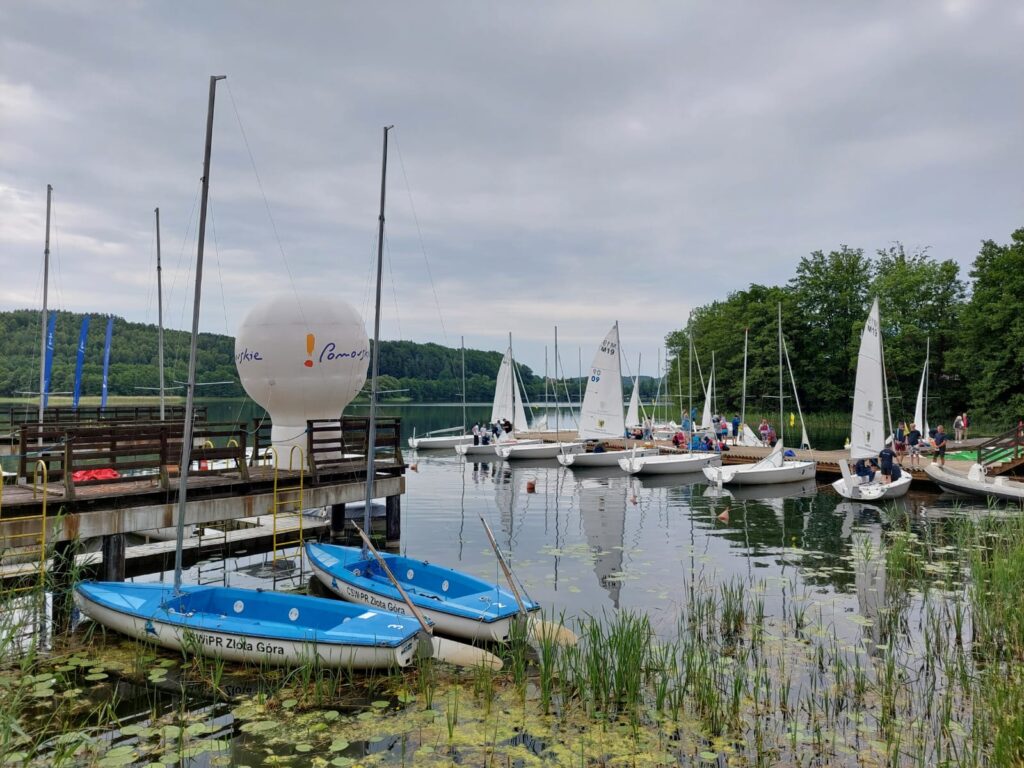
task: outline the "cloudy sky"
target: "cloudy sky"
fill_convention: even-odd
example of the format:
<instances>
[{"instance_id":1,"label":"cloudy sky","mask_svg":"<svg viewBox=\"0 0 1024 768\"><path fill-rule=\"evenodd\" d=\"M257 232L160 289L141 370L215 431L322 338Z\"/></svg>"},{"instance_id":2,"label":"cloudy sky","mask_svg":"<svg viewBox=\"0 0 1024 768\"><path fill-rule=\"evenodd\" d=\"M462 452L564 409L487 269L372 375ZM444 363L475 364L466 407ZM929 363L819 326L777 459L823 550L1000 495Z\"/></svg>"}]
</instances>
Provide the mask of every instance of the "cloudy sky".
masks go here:
<instances>
[{"instance_id":1,"label":"cloudy sky","mask_svg":"<svg viewBox=\"0 0 1024 768\"><path fill-rule=\"evenodd\" d=\"M166 323L182 329L190 325L190 291L209 74L228 75L218 92L202 328L232 334L248 309L281 290L335 294L371 319L382 127L392 123L382 337L500 349L511 330L519 358L541 371L557 324L563 364L573 374L580 345L585 363L613 320L620 320L624 352L650 375L665 334L683 324L690 308L756 282L783 283L803 254L845 243L872 251L897 240L968 267L982 238L1003 241L1024 222L1024 98L1024 4L979 0L883 2L193 2L63 2L16 0L0 4L0 310L40 306L46 183L55 188L50 306L156 322L153 207L161 207Z\"/></svg>"}]
</instances>

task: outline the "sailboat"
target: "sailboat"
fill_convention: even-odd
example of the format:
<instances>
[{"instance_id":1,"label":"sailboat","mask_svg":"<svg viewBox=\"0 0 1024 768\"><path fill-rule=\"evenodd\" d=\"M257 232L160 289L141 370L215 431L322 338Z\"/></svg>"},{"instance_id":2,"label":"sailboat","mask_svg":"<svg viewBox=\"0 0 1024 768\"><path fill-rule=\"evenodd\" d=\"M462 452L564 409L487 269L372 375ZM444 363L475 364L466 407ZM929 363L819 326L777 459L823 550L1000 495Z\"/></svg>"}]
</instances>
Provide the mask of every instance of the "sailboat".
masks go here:
<instances>
[{"instance_id":1,"label":"sailboat","mask_svg":"<svg viewBox=\"0 0 1024 768\"><path fill-rule=\"evenodd\" d=\"M517 376L512 347L511 334L509 334L509 345L500 364L496 379L495 390L490 420L490 424L499 424L506 419L512 423L513 429L511 435L500 436L498 441L508 443L514 442L522 444L542 442L536 439L518 439L513 436L517 430L525 430L528 426L522 395ZM469 457L495 456L496 441L491 441L486 444L482 442L475 445L471 442L453 446L457 454Z\"/></svg>"},{"instance_id":2,"label":"sailboat","mask_svg":"<svg viewBox=\"0 0 1024 768\"><path fill-rule=\"evenodd\" d=\"M74 599L80 610L95 621L116 631L166 648L193 652L228 660L271 664L314 663L322 666L360 669L408 666L414 659L422 636L420 626L393 612L375 611L334 601L271 591L182 584L182 546L185 523L187 486L191 451L204 244L208 200L216 83L224 76L211 76L206 132L189 367L178 495L174 585L112 582L82 582L75 586Z\"/></svg>"},{"instance_id":3,"label":"sailboat","mask_svg":"<svg viewBox=\"0 0 1024 768\"><path fill-rule=\"evenodd\" d=\"M625 432L626 419L623 415L622 404L623 400L619 330L617 321L612 327L595 353L582 404L578 436L580 440L602 441L609 439L622 439ZM620 458L627 453L627 449L564 453L557 456L561 465L575 468L617 466ZM635 419L638 400L638 387L635 382L630 404ZM658 450L649 449L642 451L643 455L656 454Z\"/></svg>"},{"instance_id":4,"label":"sailboat","mask_svg":"<svg viewBox=\"0 0 1024 768\"><path fill-rule=\"evenodd\" d=\"M816 477L816 462L812 460L787 460L784 455L784 411L783 388L783 364L784 344L782 332L781 303L778 310L779 400L779 435L775 446L767 456L756 462L716 467L707 467L702 470L709 481L718 485L738 484L769 484L794 482Z\"/></svg>"},{"instance_id":5,"label":"sailboat","mask_svg":"<svg viewBox=\"0 0 1024 768\"><path fill-rule=\"evenodd\" d=\"M687 447L687 452L658 455L643 455L634 449L618 461L620 468L629 474L642 475L667 474L681 474L698 472L707 467L720 464L721 458L717 452L693 452L691 440ZM713 371L709 379L709 385L705 392L705 403L701 426L697 430L710 429L713 391ZM692 398L693 348L692 336L688 336L688 352L689 382L688 411L692 413Z\"/></svg>"},{"instance_id":6,"label":"sailboat","mask_svg":"<svg viewBox=\"0 0 1024 768\"><path fill-rule=\"evenodd\" d=\"M495 452L498 457L505 460L538 460L555 458L562 455L583 452L584 444L577 441L564 442L557 439L560 434L558 409L556 404L555 415L555 441L551 442L528 443L519 441L513 443L505 442L496 446ZM557 326L555 332L555 378L558 379L558 355Z\"/></svg>"},{"instance_id":7,"label":"sailboat","mask_svg":"<svg viewBox=\"0 0 1024 768\"><path fill-rule=\"evenodd\" d=\"M916 400L914 416L914 423L922 435L922 439L928 441L930 432L927 420L928 378L930 358L930 336L926 342L926 358L924 363L920 382Z\"/></svg>"},{"instance_id":8,"label":"sailboat","mask_svg":"<svg viewBox=\"0 0 1024 768\"><path fill-rule=\"evenodd\" d=\"M459 445L471 444L474 436L465 433L466 426L466 389L465 366L465 354L464 337L461 341L462 399L462 425L440 430L434 430L421 437L417 437L415 433L407 440L410 448L421 450L432 450L453 448ZM460 434L450 434L456 431Z\"/></svg>"},{"instance_id":9,"label":"sailboat","mask_svg":"<svg viewBox=\"0 0 1024 768\"><path fill-rule=\"evenodd\" d=\"M879 317L879 303L875 298L863 329L857 365L851 427L850 460L876 458L886 443L883 350ZM865 483L865 478L851 474L847 461L839 461L842 477L831 485L842 498L858 501L872 501L901 497L909 490L911 479L909 472L888 484L879 480Z\"/></svg>"}]
</instances>

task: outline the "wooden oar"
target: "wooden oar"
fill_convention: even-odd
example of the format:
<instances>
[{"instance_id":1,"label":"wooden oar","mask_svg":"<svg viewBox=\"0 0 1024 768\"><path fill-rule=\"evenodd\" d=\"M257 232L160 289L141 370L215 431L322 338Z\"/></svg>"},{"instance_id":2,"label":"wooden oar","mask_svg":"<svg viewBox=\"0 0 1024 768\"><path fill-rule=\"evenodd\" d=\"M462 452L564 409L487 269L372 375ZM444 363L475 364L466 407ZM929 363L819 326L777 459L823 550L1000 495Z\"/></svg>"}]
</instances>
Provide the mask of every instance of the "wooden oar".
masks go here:
<instances>
[{"instance_id":1,"label":"wooden oar","mask_svg":"<svg viewBox=\"0 0 1024 768\"><path fill-rule=\"evenodd\" d=\"M434 658L459 666L468 667L486 666L499 671L503 665L501 659L487 651L467 644L445 638L440 638L433 635L432 627L407 594L367 535L354 521L350 521L362 539L366 548L373 556L420 624L423 630L430 638Z\"/></svg>"},{"instance_id":2,"label":"wooden oar","mask_svg":"<svg viewBox=\"0 0 1024 768\"><path fill-rule=\"evenodd\" d=\"M557 624L540 619L528 612L521 596L510 569L502 554L491 529L489 525L482 515L477 513L484 527L493 550L496 556L517 603L520 613L528 621L528 630L535 639L549 638L562 645L575 645L578 641L578 637L561 623Z\"/></svg>"}]
</instances>

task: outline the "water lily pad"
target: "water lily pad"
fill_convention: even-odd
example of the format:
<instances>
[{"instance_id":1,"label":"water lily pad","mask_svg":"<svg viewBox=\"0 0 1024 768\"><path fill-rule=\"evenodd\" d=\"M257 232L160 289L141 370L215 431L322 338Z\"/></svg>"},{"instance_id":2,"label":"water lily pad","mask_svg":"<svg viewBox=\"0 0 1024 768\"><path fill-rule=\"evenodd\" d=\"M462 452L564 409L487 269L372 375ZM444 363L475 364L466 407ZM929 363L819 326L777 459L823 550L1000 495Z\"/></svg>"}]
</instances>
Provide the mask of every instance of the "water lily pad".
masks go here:
<instances>
[{"instance_id":1,"label":"water lily pad","mask_svg":"<svg viewBox=\"0 0 1024 768\"><path fill-rule=\"evenodd\" d=\"M110 750L98 761L97 765L103 768L109 768L130 765L136 761L137 755L136 751L134 747L125 745L114 748Z\"/></svg>"},{"instance_id":2,"label":"water lily pad","mask_svg":"<svg viewBox=\"0 0 1024 768\"><path fill-rule=\"evenodd\" d=\"M340 717L340 712L333 710L329 710L321 713L320 717L325 721L334 721Z\"/></svg>"},{"instance_id":3,"label":"water lily pad","mask_svg":"<svg viewBox=\"0 0 1024 768\"><path fill-rule=\"evenodd\" d=\"M330 763L330 765L335 766L342 768L353 765L354 761L350 758L341 756L333 759Z\"/></svg>"},{"instance_id":4,"label":"water lily pad","mask_svg":"<svg viewBox=\"0 0 1024 768\"><path fill-rule=\"evenodd\" d=\"M385 700L376 700L371 703L372 707L379 709L383 709L389 707L389 702Z\"/></svg>"},{"instance_id":5,"label":"water lily pad","mask_svg":"<svg viewBox=\"0 0 1024 768\"><path fill-rule=\"evenodd\" d=\"M108 679L108 675L104 672L95 672L85 676L85 680L96 682L102 681Z\"/></svg>"},{"instance_id":6,"label":"water lily pad","mask_svg":"<svg viewBox=\"0 0 1024 768\"><path fill-rule=\"evenodd\" d=\"M297 744L295 748L296 752L301 753L306 753L312 751L313 747L312 745L305 743L300 743L302 744Z\"/></svg>"},{"instance_id":7,"label":"water lily pad","mask_svg":"<svg viewBox=\"0 0 1024 768\"><path fill-rule=\"evenodd\" d=\"M715 761L719 758L717 752L703 751L698 754L702 760L709 761Z\"/></svg>"},{"instance_id":8,"label":"water lily pad","mask_svg":"<svg viewBox=\"0 0 1024 768\"><path fill-rule=\"evenodd\" d=\"M285 709L291 709L295 707L298 703L295 698L289 698L282 702L282 707Z\"/></svg>"},{"instance_id":9,"label":"water lily pad","mask_svg":"<svg viewBox=\"0 0 1024 768\"><path fill-rule=\"evenodd\" d=\"M258 734L267 732L279 728L279 723L272 720L262 720L244 723L241 727L242 732Z\"/></svg>"},{"instance_id":10,"label":"water lily pad","mask_svg":"<svg viewBox=\"0 0 1024 768\"><path fill-rule=\"evenodd\" d=\"M160 734L163 739L168 740L175 740L180 739L182 732L181 727L174 725L165 725L160 730Z\"/></svg>"},{"instance_id":11,"label":"water lily pad","mask_svg":"<svg viewBox=\"0 0 1024 768\"><path fill-rule=\"evenodd\" d=\"M350 742L340 739L332 741L328 748L332 752L338 752L342 751L346 749L350 746Z\"/></svg>"}]
</instances>

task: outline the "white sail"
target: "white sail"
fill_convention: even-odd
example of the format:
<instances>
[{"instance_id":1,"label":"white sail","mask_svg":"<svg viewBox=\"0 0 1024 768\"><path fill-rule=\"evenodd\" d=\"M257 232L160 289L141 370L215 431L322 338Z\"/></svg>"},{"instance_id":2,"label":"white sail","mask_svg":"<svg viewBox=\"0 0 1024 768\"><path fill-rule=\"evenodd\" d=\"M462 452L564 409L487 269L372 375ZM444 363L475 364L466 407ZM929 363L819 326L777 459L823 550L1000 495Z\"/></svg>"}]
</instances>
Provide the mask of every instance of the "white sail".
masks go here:
<instances>
[{"instance_id":1,"label":"white sail","mask_svg":"<svg viewBox=\"0 0 1024 768\"><path fill-rule=\"evenodd\" d=\"M705 395L705 402L699 430L709 430L713 427L712 418L712 403L715 373L713 368L709 377L708 384Z\"/></svg>"},{"instance_id":2,"label":"white sail","mask_svg":"<svg viewBox=\"0 0 1024 768\"><path fill-rule=\"evenodd\" d=\"M507 418L516 430L526 430L528 426L523 405L522 395L518 384L511 346L503 358L497 375L491 415L491 423L497 423Z\"/></svg>"},{"instance_id":3,"label":"white sail","mask_svg":"<svg viewBox=\"0 0 1024 768\"><path fill-rule=\"evenodd\" d=\"M608 333L595 353L581 408L579 433L579 439L594 439L617 438L623 435L625 427L622 408L623 397L619 357L619 342L618 327L616 323Z\"/></svg>"},{"instance_id":4,"label":"white sail","mask_svg":"<svg viewBox=\"0 0 1024 768\"><path fill-rule=\"evenodd\" d=\"M850 454L852 459L875 458L885 443L884 403L881 338L878 299L873 304L862 333L856 373L850 441Z\"/></svg>"},{"instance_id":5,"label":"white sail","mask_svg":"<svg viewBox=\"0 0 1024 768\"><path fill-rule=\"evenodd\" d=\"M926 411L926 388L929 365L929 356L927 353L923 369L916 401L914 417L914 422L923 436L927 437L929 433Z\"/></svg>"},{"instance_id":6,"label":"white sail","mask_svg":"<svg viewBox=\"0 0 1024 768\"><path fill-rule=\"evenodd\" d=\"M631 428L640 426L639 409L639 392L638 377L633 381L633 387L628 407L625 418L625 426Z\"/></svg>"}]
</instances>

